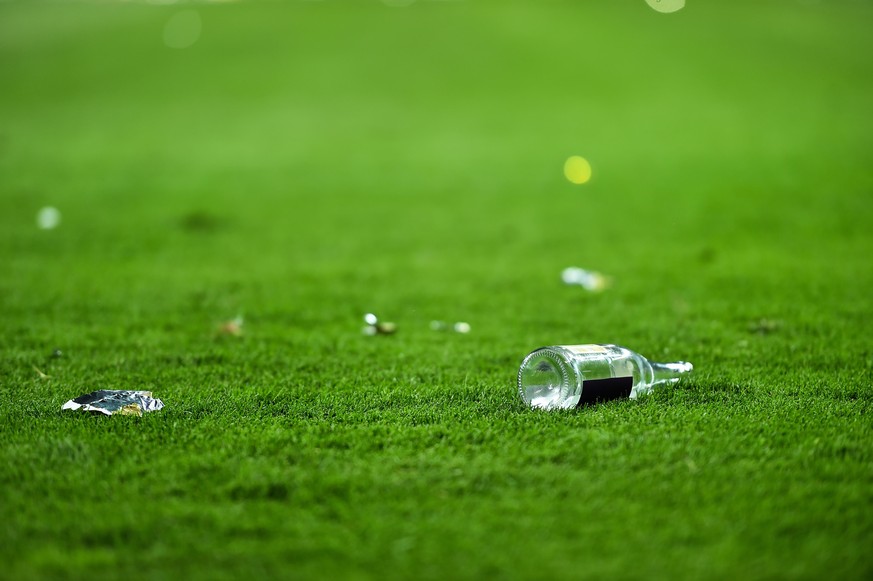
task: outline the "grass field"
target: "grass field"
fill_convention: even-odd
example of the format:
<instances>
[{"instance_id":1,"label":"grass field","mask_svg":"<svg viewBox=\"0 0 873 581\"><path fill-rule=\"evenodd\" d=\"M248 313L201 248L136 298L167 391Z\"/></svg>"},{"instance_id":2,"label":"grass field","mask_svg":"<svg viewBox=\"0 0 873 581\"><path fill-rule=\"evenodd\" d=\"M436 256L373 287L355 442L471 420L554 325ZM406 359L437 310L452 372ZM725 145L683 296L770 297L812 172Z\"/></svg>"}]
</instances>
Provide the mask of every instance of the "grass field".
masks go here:
<instances>
[{"instance_id":1,"label":"grass field","mask_svg":"<svg viewBox=\"0 0 873 581\"><path fill-rule=\"evenodd\" d=\"M256 2L162 5L123 2L23 2L0 2L0 550L2 579L56 578L643 579L870 579L873 564L873 3L857 1L695 1L675 14L658 14L643 2L422 1L400 8L377 2ZM541 344L618 343L659 361L690 360L694 376L648 397L555 414L525 409L514 388L521 357ZM151 389L167 407L142 417L94 417L60 410L65 400L98 389ZM560 272L572 264L605 272L615 283L601 294L561 284ZM561 170L570 155L585 156L594 170L590 183L573 186ZM364 337L362 316L371 311L399 325L396 335ZM41 231L34 218L44 205L61 210L60 226ZM434 332L431 320L470 322L471 333ZM220 324L244 315L243 336L220 335Z\"/></svg>"}]
</instances>

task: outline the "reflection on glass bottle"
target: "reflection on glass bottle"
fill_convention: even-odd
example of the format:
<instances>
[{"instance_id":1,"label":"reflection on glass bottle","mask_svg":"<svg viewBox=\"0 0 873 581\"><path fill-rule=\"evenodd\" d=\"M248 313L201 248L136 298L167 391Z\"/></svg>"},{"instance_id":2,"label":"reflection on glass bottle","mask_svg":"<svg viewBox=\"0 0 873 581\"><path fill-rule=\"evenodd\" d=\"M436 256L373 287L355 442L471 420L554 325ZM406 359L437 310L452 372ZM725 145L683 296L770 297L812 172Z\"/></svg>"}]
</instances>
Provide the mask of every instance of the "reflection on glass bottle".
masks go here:
<instances>
[{"instance_id":1,"label":"reflection on glass bottle","mask_svg":"<svg viewBox=\"0 0 873 581\"><path fill-rule=\"evenodd\" d=\"M518 389L521 397L530 407L546 409L566 409L619 398L633 398L651 391L654 387L678 382L680 376L694 369L690 363L653 363L637 353L615 345L572 345L543 347L532 352L523 361L518 372Z\"/></svg>"}]
</instances>

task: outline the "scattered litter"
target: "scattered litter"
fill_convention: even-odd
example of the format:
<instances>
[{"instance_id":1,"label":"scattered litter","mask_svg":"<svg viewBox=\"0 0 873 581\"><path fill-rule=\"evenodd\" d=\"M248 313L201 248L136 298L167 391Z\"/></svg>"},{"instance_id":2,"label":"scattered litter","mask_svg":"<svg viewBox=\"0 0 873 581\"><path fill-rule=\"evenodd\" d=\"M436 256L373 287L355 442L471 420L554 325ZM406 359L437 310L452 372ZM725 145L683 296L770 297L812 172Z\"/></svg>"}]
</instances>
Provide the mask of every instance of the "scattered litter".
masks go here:
<instances>
[{"instance_id":1,"label":"scattered litter","mask_svg":"<svg viewBox=\"0 0 873 581\"><path fill-rule=\"evenodd\" d=\"M780 321L763 318L749 325L749 332L761 334L769 334L778 330L781 325Z\"/></svg>"},{"instance_id":2,"label":"scattered litter","mask_svg":"<svg viewBox=\"0 0 873 581\"><path fill-rule=\"evenodd\" d=\"M377 323L375 327L378 334L392 334L396 332L397 328L396 324L392 322Z\"/></svg>"},{"instance_id":3,"label":"scattered litter","mask_svg":"<svg viewBox=\"0 0 873 581\"><path fill-rule=\"evenodd\" d=\"M434 331L443 332L450 329L458 333L465 334L470 332L471 328L470 324L465 322L457 322L450 326L449 324L443 321L435 320L430 322L430 328Z\"/></svg>"},{"instance_id":4,"label":"scattered litter","mask_svg":"<svg viewBox=\"0 0 873 581\"><path fill-rule=\"evenodd\" d=\"M241 336L243 333L243 328L244 320L242 316L238 316L232 320L227 321L219 326L218 332L220 335Z\"/></svg>"},{"instance_id":5,"label":"scattered litter","mask_svg":"<svg viewBox=\"0 0 873 581\"><path fill-rule=\"evenodd\" d=\"M63 354L63 353L61 349L57 348L53 350L51 354L51 358L56 359L62 358Z\"/></svg>"},{"instance_id":6,"label":"scattered litter","mask_svg":"<svg viewBox=\"0 0 873 581\"><path fill-rule=\"evenodd\" d=\"M47 230L54 229L60 224L61 218L61 214L59 210L51 206L47 206L40 209L37 215L37 224L40 229Z\"/></svg>"},{"instance_id":7,"label":"scattered litter","mask_svg":"<svg viewBox=\"0 0 873 581\"><path fill-rule=\"evenodd\" d=\"M363 334L370 336L373 336L378 334L389 335L395 333L397 329L396 323L390 322L380 322L374 313L367 313L364 317L364 321L367 325L362 330Z\"/></svg>"},{"instance_id":8,"label":"scattered litter","mask_svg":"<svg viewBox=\"0 0 873 581\"><path fill-rule=\"evenodd\" d=\"M146 391L112 390L99 390L78 397L67 402L62 406L62 410L80 410L98 413L109 416L115 414L141 416L143 412L156 411L161 409L165 406L161 400L152 398L152 392Z\"/></svg>"},{"instance_id":9,"label":"scattered litter","mask_svg":"<svg viewBox=\"0 0 873 581\"><path fill-rule=\"evenodd\" d=\"M612 279L598 272L586 270L578 267L567 267L562 272L562 279L565 284L570 285L579 285L591 292L600 292L612 285Z\"/></svg>"},{"instance_id":10,"label":"scattered litter","mask_svg":"<svg viewBox=\"0 0 873 581\"><path fill-rule=\"evenodd\" d=\"M32 366L38 375L39 379L50 379L51 377L43 372L35 366Z\"/></svg>"}]
</instances>

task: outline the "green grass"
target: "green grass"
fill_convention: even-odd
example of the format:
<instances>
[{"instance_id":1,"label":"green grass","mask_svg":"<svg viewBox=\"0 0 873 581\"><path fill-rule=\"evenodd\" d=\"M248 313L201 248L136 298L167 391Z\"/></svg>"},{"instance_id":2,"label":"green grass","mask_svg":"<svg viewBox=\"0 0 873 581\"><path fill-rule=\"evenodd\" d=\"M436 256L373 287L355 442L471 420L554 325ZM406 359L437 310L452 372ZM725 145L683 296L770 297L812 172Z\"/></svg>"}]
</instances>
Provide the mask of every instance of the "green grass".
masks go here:
<instances>
[{"instance_id":1,"label":"green grass","mask_svg":"<svg viewBox=\"0 0 873 581\"><path fill-rule=\"evenodd\" d=\"M128 3L0 2L0 553L3 578L204 578L274 577L383 579L526 578L862 579L873 575L873 262L873 63L873 9L867 2L696 2L669 16L638 3L471 1L389 8L378 2L252 2L166 6ZM686 383L644 398L558 414L526 410L514 392L514 376L521 357L540 344L618 342L656 360L691 360L697 369ZM96 388L152 389L167 407L145 417L94 417L59 411L63 401ZM203 36L188 49L167 49L162 40L166 20L186 7L202 16ZM560 271L573 264L612 275L615 286L598 295L560 284ZM584 154L595 170L590 184L573 187L562 175L563 161ZM394 336L364 337L361 317L370 310L399 325ZM45 204L62 210L61 227L41 232L33 218ZM470 322L469 335L431 332L432 319ZM218 324L243 313L243 337L216 337Z\"/></svg>"}]
</instances>

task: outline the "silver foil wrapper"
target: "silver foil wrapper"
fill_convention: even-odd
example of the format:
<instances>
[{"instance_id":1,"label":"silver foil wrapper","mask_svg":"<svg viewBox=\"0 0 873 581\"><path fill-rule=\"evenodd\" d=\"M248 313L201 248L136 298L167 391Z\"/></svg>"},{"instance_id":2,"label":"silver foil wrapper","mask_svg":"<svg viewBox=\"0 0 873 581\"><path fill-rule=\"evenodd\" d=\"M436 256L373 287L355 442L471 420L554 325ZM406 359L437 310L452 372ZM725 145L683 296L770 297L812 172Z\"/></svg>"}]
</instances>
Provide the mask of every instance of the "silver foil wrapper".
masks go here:
<instances>
[{"instance_id":1,"label":"silver foil wrapper","mask_svg":"<svg viewBox=\"0 0 873 581\"><path fill-rule=\"evenodd\" d=\"M62 410L80 410L108 415L118 414L125 415L136 415L141 416L143 412L156 411L162 409L164 404L161 400L153 398L151 392L147 391L113 390L99 390L78 397L68 401L62 406Z\"/></svg>"}]
</instances>

